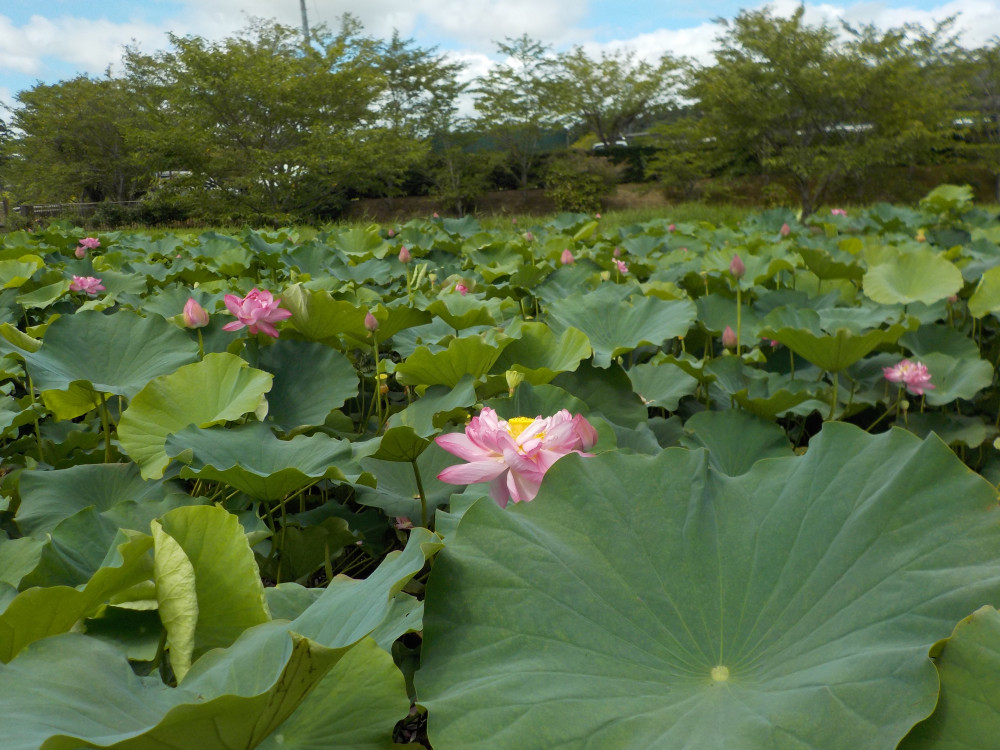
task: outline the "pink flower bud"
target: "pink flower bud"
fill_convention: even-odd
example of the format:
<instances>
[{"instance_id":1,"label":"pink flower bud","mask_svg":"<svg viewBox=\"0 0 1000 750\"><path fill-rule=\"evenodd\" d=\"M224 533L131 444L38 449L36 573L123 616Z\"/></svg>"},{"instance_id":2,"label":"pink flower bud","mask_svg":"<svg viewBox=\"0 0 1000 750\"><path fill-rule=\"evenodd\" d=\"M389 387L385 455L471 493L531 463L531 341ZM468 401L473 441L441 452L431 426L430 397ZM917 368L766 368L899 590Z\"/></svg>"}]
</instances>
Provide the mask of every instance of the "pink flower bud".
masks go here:
<instances>
[{"instance_id":1,"label":"pink flower bud","mask_svg":"<svg viewBox=\"0 0 1000 750\"><path fill-rule=\"evenodd\" d=\"M621 248L616 246L613 251L613 257L618 258L621 256Z\"/></svg>"},{"instance_id":2,"label":"pink flower bud","mask_svg":"<svg viewBox=\"0 0 1000 750\"><path fill-rule=\"evenodd\" d=\"M81 259L85 258L87 253L87 249L83 246L78 246L74 252L76 258Z\"/></svg>"},{"instance_id":3,"label":"pink flower bud","mask_svg":"<svg viewBox=\"0 0 1000 750\"><path fill-rule=\"evenodd\" d=\"M595 216L596 219L601 219L601 215L600 213L596 213Z\"/></svg>"},{"instance_id":4,"label":"pink flower bud","mask_svg":"<svg viewBox=\"0 0 1000 750\"><path fill-rule=\"evenodd\" d=\"M529 242L533 241L534 238L532 233L529 231L524 234L524 239Z\"/></svg>"},{"instance_id":5,"label":"pink flower bud","mask_svg":"<svg viewBox=\"0 0 1000 750\"><path fill-rule=\"evenodd\" d=\"M790 235L791 230L788 224L784 223L780 229L780 233L781 237L786 237Z\"/></svg>"},{"instance_id":6,"label":"pink flower bud","mask_svg":"<svg viewBox=\"0 0 1000 750\"><path fill-rule=\"evenodd\" d=\"M436 219L440 218L439 214L436 212L434 212L432 218Z\"/></svg>"},{"instance_id":7,"label":"pink flower bud","mask_svg":"<svg viewBox=\"0 0 1000 750\"><path fill-rule=\"evenodd\" d=\"M560 257L560 261L562 265L570 265L574 263L575 259L571 251L567 247L562 253Z\"/></svg>"},{"instance_id":8,"label":"pink flower bud","mask_svg":"<svg viewBox=\"0 0 1000 750\"><path fill-rule=\"evenodd\" d=\"M373 333L378 329L379 325L378 321L372 313L368 311L365 316L364 321L364 326L366 330Z\"/></svg>"},{"instance_id":9,"label":"pink flower bud","mask_svg":"<svg viewBox=\"0 0 1000 750\"><path fill-rule=\"evenodd\" d=\"M463 296L467 295L468 289L463 283L460 282L455 285L454 289L459 292Z\"/></svg>"},{"instance_id":10,"label":"pink flower bud","mask_svg":"<svg viewBox=\"0 0 1000 750\"><path fill-rule=\"evenodd\" d=\"M395 233L393 229L390 227L387 231L387 236L390 238L394 237Z\"/></svg>"},{"instance_id":11,"label":"pink flower bud","mask_svg":"<svg viewBox=\"0 0 1000 750\"><path fill-rule=\"evenodd\" d=\"M745 265L737 253L732 259L729 268L730 273L737 279L741 279L745 275L746 269Z\"/></svg>"},{"instance_id":12,"label":"pink flower bud","mask_svg":"<svg viewBox=\"0 0 1000 750\"><path fill-rule=\"evenodd\" d=\"M676 231L676 227L675 224L671 223L668 227L668 232L672 232Z\"/></svg>"},{"instance_id":13,"label":"pink flower bud","mask_svg":"<svg viewBox=\"0 0 1000 750\"><path fill-rule=\"evenodd\" d=\"M728 349L735 349L738 343L736 335L732 328L730 326L726 326L722 334L722 342L724 347Z\"/></svg>"},{"instance_id":14,"label":"pink flower bud","mask_svg":"<svg viewBox=\"0 0 1000 750\"><path fill-rule=\"evenodd\" d=\"M201 328L207 326L209 322L209 313L193 298L189 298L183 309L183 319L186 327L194 329Z\"/></svg>"},{"instance_id":15,"label":"pink flower bud","mask_svg":"<svg viewBox=\"0 0 1000 750\"><path fill-rule=\"evenodd\" d=\"M410 251L404 246L402 246L399 251L398 258L401 263L405 264L410 262L412 258Z\"/></svg>"}]
</instances>

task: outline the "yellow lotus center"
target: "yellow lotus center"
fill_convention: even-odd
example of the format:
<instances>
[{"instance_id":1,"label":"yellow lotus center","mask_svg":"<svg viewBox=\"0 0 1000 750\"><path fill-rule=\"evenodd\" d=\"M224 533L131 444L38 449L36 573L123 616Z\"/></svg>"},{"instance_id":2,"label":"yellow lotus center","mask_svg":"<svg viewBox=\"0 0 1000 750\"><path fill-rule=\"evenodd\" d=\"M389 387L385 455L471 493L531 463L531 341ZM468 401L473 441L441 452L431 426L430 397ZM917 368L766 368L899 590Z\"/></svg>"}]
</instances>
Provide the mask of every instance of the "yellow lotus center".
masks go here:
<instances>
[{"instance_id":1,"label":"yellow lotus center","mask_svg":"<svg viewBox=\"0 0 1000 750\"><path fill-rule=\"evenodd\" d=\"M507 420L507 428L509 432L515 439L519 437L523 431L536 421L534 418L522 417L515 417ZM538 439L544 439L544 432L537 434Z\"/></svg>"}]
</instances>

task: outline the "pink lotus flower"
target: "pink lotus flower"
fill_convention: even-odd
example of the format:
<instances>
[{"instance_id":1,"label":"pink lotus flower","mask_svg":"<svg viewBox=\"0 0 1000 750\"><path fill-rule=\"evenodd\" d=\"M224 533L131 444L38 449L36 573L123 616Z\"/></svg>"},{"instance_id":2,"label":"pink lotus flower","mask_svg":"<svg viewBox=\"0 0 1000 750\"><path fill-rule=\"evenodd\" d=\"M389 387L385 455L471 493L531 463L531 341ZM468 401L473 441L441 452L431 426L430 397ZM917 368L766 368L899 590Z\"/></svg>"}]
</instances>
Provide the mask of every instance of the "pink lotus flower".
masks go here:
<instances>
[{"instance_id":1,"label":"pink lotus flower","mask_svg":"<svg viewBox=\"0 0 1000 750\"><path fill-rule=\"evenodd\" d=\"M465 296L469 290L467 286L460 282L455 285L454 290L458 292L463 296Z\"/></svg>"},{"instance_id":2,"label":"pink lotus flower","mask_svg":"<svg viewBox=\"0 0 1000 750\"><path fill-rule=\"evenodd\" d=\"M929 382L931 377L925 365L919 362L911 362L904 358L896 366L883 368L885 378L891 382L904 384L908 392L914 395L923 395L925 390L936 388Z\"/></svg>"},{"instance_id":3,"label":"pink lotus flower","mask_svg":"<svg viewBox=\"0 0 1000 750\"><path fill-rule=\"evenodd\" d=\"M86 237L79 240L78 245L86 249L92 250L100 247L100 241L98 238Z\"/></svg>"},{"instance_id":4,"label":"pink lotus flower","mask_svg":"<svg viewBox=\"0 0 1000 750\"><path fill-rule=\"evenodd\" d=\"M595 216L596 219L601 219L601 215L600 213L596 213Z\"/></svg>"},{"instance_id":5,"label":"pink lotus flower","mask_svg":"<svg viewBox=\"0 0 1000 750\"><path fill-rule=\"evenodd\" d=\"M517 417L507 421L501 420L493 409L485 406L480 414L471 420L464 433L450 433L434 438L438 446L468 462L446 468L438 474L438 479L455 485L490 481L489 495L503 508L509 502L531 501L536 496L544 474L559 458L572 452L591 457L587 452L597 441L597 432L582 415L573 416L565 409L550 417Z\"/></svg>"},{"instance_id":6,"label":"pink lotus flower","mask_svg":"<svg viewBox=\"0 0 1000 750\"><path fill-rule=\"evenodd\" d=\"M618 259L621 255L621 248L616 246L613 250L613 257Z\"/></svg>"},{"instance_id":7,"label":"pink lotus flower","mask_svg":"<svg viewBox=\"0 0 1000 750\"><path fill-rule=\"evenodd\" d=\"M441 218L440 217L438 212L434 212L432 218L437 219Z\"/></svg>"},{"instance_id":8,"label":"pink lotus flower","mask_svg":"<svg viewBox=\"0 0 1000 750\"><path fill-rule=\"evenodd\" d=\"M277 338L279 334L272 324L291 317L291 311L279 307L280 298L274 298L270 291L261 291L254 287L244 298L229 294L224 297L226 308L238 319L223 326L223 330L234 331L247 327L250 334L255 334L261 331L270 336Z\"/></svg>"},{"instance_id":9,"label":"pink lotus flower","mask_svg":"<svg viewBox=\"0 0 1000 750\"><path fill-rule=\"evenodd\" d=\"M831 215L837 216L841 216L846 217L847 215L847 211L843 209L839 208L831 209Z\"/></svg>"},{"instance_id":10,"label":"pink lotus flower","mask_svg":"<svg viewBox=\"0 0 1000 750\"><path fill-rule=\"evenodd\" d=\"M790 235L791 229L788 223L784 223L780 230L780 237L786 237Z\"/></svg>"},{"instance_id":11,"label":"pink lotus flower","mask_svg":"<svg viewBox=\"0 0 1000 750\"><path fill-rule=\"evenodd\" d=\"M732 259L729 268L730 273L737 279L741 279L745 275L746 269L745 265L737 253Z\"/></svg>"},{"instance_id":12,"label":"pink lotus flower","mask_svg":"<svg viewBox=\"0 0 1000 750\"><path fill-rule=\"evenodd\" d=\"M668 232L672 232L676 231L676 227L675 224L671 223L668 227Z\"/></svg>"},{"instance_id":13,"label":"pink lotus flower","mask_svg":"<svg viewBox=\"0 0 1000 750\"><path fill-rule=\"evenodd\" d=\"M571 265L575 263L575 259L571 251L567 247L562 253L560 257L560 261L562 265Z\"/></svg>"},{"instance_id":14,"label":"pink lotus flower","mask_svg":"<svg viewBox=\"0 0 1000 750\"><path fill-rule=\"evenodd\" d=\"M379 325L378 321L372 313L369 311L367 311L364 320L364 326L366 330L372 333L378 329Z\"/></svg>"},{"instance_id":15,"label":"pink lotus flower","mask_svg":"<svg viewBox=\"0 0 1000 750\"><path fill-rule=\"evenodd\" d=\"M387 236L390 238L394 237L395 234L394 229L390 228L387 231Z\"/></svg>"},{"instance_id":16,"label":"pink lotus flower","mask_svg":"<svg viewBox=\"0 0 1000 750\"><path fill-rule=\"evenodd\" d=\"M738 343L737 336L731 327L727 325L724 330L721 338L723 346L728 349L735 349Z\"/></svg>"},{"instance_id":17,"label":"pink lotus flower","mask_svg":"<svg viewBox=\"0 0 1000 750\"><path fill-rule=\"evenodd\" d=\"M87 247L79 246L75 248L74 254L77 259L82 259L86 256L87 252Z\"/></svg>"},{"instance_id":18,"label":"pink lotus flower","mask_svg":"<svg viewBox=\"0 0 1000 750\"><path fill-rule=\"evenodd\" d=\"M412 258L410 251L404 246L402 246L399 251L398 258L401 263L406 264L410 262Z\"/></svg>"},{"instance_id":19,"label":"pink lotus flower","mask_svg":"<svg viewBox=\"0 0 1000 750\"><path fill-rule=\"evenodd\" d=\"M90 296L96 296L98 292L106 290L102 283L102 279L95 277L87 277L73 276L72 281L69 287L71 291L81 291Z\"/></svg>"},{"instance_id":20,"label":"pink lotus flower","mask_svg":"<svg viewBox=\"0 0 1000 750\"><path fill-rule=\"evenodd\" d=\"M529 242L533 241L534 238L532 232L529 231L524 234L524 239Z\"/></svg>"},{"instance_id":21,"label":"pink lotus flower","mask_svg":"<svg viewBox=\"0 0 1000 750\"><path fill-rule=\"evenodd\" d=\"M627 265L624 261L618 260L614 260L618 271L622 274L627 274L629 269Z\"/></svg>"},{"instance_id":22,"label":"pink lotus flower","mask_svg":"<svg viewBox=\"0 0 1000 750\"><path fill-rule=\"evenodd\" d=\"M192 329L202 328L208 325L209 321L209 313L193 298L189 298L183 309L183 318L185 326Z\"/></svg>"}]
</instances>

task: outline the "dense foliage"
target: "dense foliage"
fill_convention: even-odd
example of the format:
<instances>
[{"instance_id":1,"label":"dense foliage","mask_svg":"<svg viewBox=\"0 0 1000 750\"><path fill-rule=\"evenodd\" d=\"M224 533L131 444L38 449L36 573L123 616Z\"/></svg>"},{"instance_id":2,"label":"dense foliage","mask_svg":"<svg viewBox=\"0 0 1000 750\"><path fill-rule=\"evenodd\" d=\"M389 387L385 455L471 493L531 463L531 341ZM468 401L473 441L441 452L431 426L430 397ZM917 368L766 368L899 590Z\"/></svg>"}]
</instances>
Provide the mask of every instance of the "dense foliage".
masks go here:
<instances>
[{"instance_id":1,"label":"dense foliage","mask_svg":"<svg viewBox=\"0 0 1000 750\"><path fill-rule=\"evenodd\" d=\"M651 747L904 748L988 747L999 719L1000 525L997 514L1000 312L1000 220L972 206L969 189L944 185L913 209L882 204L862 212L835 211L800 225L786 209L751 216L737 227L657 221L612 231L588 214L565 214L545 225L487 233L472 219L422 219L402 226L190 235L112 232L90 237L70 224L7 234L0 245L0 431L0 734L5 748L382 748L413 739L451 748Z\"/></svg>"},{"instance_id":2,"label":"dense foliage","mask_svg":"<svg viewBox=\"0 0 1000 750\"><path fill-rule=\"evenodd\" d=\"M334 218L355 198L431 194L447 202L449 213L466 214L486 190L547 186L556 193L572 191L580 169L555 182L548 162L608 155L630 175L659 180L672 195L704 197L708 183L753 176L768 183L765 205L799 205L806 216L831 195L865 195L864 188L878 182L889 195L910 177L887 182L885 168L973 164L989 174L975 177L984 198L1000 187L997 147L998 40L976 51L959 47L948 23L931 28L839 28L807 25L800 8L784 19L767 10L744 11L721 27L712 65L695 65L664 52L657 60L643 60L627 50L591 55L580 47L559 53L527 35L497 43L497 64L469 82L461 64L397 36L387 41L372 38L349 16L338 30L313 29L307 44L298 30L261 20L223 41L171 36L165 52L126 51L120 77L79 78L22 91L0 139L0 184L14 203L142 201L128 210L138 222L165 223L191 218L218 224L248 222L258 226ZM111 226L120 218L109 207L101 218Z\"/></svg>"}]
</instances>

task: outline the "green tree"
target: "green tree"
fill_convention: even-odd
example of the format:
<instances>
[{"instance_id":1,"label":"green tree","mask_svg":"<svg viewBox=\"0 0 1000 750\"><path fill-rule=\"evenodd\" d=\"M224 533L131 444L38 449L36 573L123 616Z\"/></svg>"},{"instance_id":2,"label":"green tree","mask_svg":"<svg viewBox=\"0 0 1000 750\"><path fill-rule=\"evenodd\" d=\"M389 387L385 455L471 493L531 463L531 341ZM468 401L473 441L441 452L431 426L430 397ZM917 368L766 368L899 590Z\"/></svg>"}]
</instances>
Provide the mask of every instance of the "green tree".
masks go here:
<instances>
[{"instance_id":1,"label":"green tree","mask_svg":"<svg viewBox=\"0 0 1000 750\"><path fill-rule=\"evenodd\" d=\"M717 151L716 160L744 166L749 159L759 170L787 175L797 190L804 218L813 211L837 179L860 175L876 166L892 163L910 163L949 137L952 116L947 93L934 88L933 55L942 48L942 29L914 34L914 27L881 32L871 27L848 31L851 37L844 41L829 25L809 26L803 20L802 6L788 18L773 18L769 9L741 12L720 36L715 65L698 69L685 95L697 101L698 126L703 138Z\"/></svg>"},{"instance_id":2,"label":"green tree","mask_svg":"<svg viewBox=\"0 0 1000 750\"><path fill-rule=\"evenodd\" d=\"M966 150L971 158L989 168L993 176L994 199L1000 203L1000 37L994 37L988 45L969 52L961 67L967 87L963 110L964 120L967 125L964 135L968 146Z\"/></svg>"},{"instance_id":3,"label":"green tree","mask_svg":"<svg viewBox=\"0 0 1000 750\"><path fill-rule=\"evenodd\" d=\"M566 119L579 124L596 135L598 142L608 147L631 136L637 124L654 120L676 104L676 90L679 82L680 62L665 53L656 64L640 59L631 51L602 52L599 59L593 59L579 46L559 56L557 105Z\"/></svg>"},{"instance_id":4,"label":"green tree","mask_svg":"<svg viewBox=\"0 0 1000 750\"><path fill-rule=\"evenodd\" d=\"M360 35L360 25L347 16L337 34L314 28L309 45L303 43L299 30L272 22L255 21L239 35L213 43L200 38L170 36L171 50L149 57L129 50L125 60L131 86L148 124L145 148L158 154L164 167L188 171L191 184L215 186L214 195L246 212L284 216L337 214L351 190L371 188L378 165L391 155L394 142L376 131L376 104L386 84L378 69L377 42Z\"/></svg>"},{"instance_id":5,"label":"green tree","mask_svg":"<svg viewBox=\"0 0 1000 750\"><path fill-rule=\"evenodd\" d=\"M11 124L14 136L9 139L6 149L8 162L5 169L11 190L18 201L46 202L128 200L138 197L150 183L149 167L129 142L134 129L135 117L122 81L114 78L93 79L82 76L54 84L40 84L16 94L18 104L13 110Z\"/></svg>"},{"instance_id":6,"label":"green tree","mask_svg":"<svg viewBox=\"0 0 1000 750\"><path fill-rule=\"evenodd\" d=\"M492 67L486 75L478 79L471 90L476 96L474 107L478 113L474 126L490 137L507 156L508 166L522 190L528 188L530 174L545 147L546 137L561 128L561 115L555 104L557 81L557 62L549 47L525 35L515 39L509 38L497 45L497 52L505 57L504 61Z\"/></svg>"}]
</instances>

